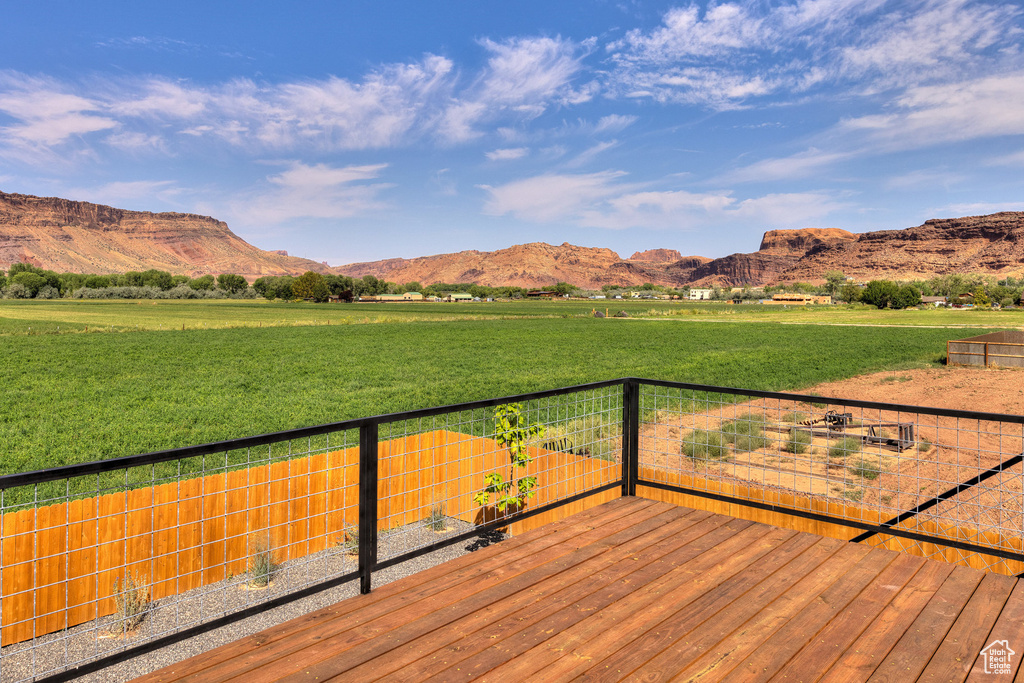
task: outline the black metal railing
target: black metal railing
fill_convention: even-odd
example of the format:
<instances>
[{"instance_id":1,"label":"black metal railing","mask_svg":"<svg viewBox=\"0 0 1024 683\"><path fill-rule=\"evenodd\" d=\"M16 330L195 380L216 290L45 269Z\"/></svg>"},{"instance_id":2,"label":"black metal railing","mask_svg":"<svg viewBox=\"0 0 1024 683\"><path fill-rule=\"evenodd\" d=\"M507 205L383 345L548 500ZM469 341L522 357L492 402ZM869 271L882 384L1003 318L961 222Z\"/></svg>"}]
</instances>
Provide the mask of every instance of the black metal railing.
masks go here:
<instances>
[{"instance_id":1,"label":"black metal railing","mask_svg":"<svg viewBox=\"0 0 1024 683\"><path fill-rule=\"evenodd\" d=\"M464 543L604 492L643 496L645 487L849 528L847 538L1015 574L1024 571L1024 471L1024 417L632 378L351 420L283 432L0 477L0 586L3 680L67 680L328 590L371 592L375 574L423 558L444 561ZM539 482L534 501L508 514L488 517L470 496L481 489L483 473L509 469L494 431L494 408L520 403L525 422L543 426L543 434L531 442ZM121 581L157 564L176 567L176 578L142 577L151 602L142 637L81 648L78 640L117 627L119 614L110 615L110 578ZM272 560L262 591L243 590L259 578L250 563L261 551ZM189 618L160 622L160 610L187 615L196 594L214 607ZM162 517L174 518L174 545L166 541Z\"/></svg>"}]
</instances>

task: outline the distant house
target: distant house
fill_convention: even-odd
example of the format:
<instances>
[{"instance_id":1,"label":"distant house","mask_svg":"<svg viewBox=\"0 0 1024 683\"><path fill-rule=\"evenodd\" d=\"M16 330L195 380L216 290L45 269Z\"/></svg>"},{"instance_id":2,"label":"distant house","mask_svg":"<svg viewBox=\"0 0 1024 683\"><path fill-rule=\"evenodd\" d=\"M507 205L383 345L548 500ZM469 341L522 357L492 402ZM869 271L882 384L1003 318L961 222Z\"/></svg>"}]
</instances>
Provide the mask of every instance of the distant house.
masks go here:
<instances>
[{"instance_id":1,"label":"distant house","mask_svg":"<svg viewBox=\"0 0 1024 683\"><path fill-rule=\"evenodd\" d=\"M831 296L826 296L812 295L797 293L781 293L773 295L771 301L764 301L764 303L790 305L803 305L818 304L829 305L833 302Z\"/></svg>"},{"instance_id":2,"label":"distant house","mask_svg":"<svg viewBox=\"0 0 1024 683\"><path fill-rule=\"evenodd\" d=\"M944 306L947 302L947 297L943 296L923 296L921 300L923 304L935 306Z\"/></svg>"},{"instance_id":3,"label":"distant house","mask_svg":"<svg viewBox=\"0 0 1024 683\"><path fill-rule=\"evenodd\" d=\"M532 290L527 292L527 297L538 298L555 298L559 296L558 292L553 291L543 290Z\"/></svg>"},{"instance_id":4,"label":"distant house","mask_svg":"<svg viewBox=\"0 0 1024 683\"><path fill-rule=\"evenodd\" d=\"M713 289L697 289L691 288L689 291L689 300L710 300L712 297Z\"/></svg>"},{"instance_id":5,"label":"distant house","mask_svg":"<svg viewBox=\"0 0 1024 683\"><path fill-rule=\"evenodd\" d=\"M472 295L467 293L449 293L444 300L449 302L460 301L472 301L473 299Z\"/></svg>"},{"instance_id":6,"label":"distant house","mask_svg":"<svg viewBox=\"0 0 1024 683\"><path fill-rule=\"evenodd\" d=\"M401 295L403 301L423 301L424 299L423 295L419 292L406 292Z\"/></svg>"}]
</instances>

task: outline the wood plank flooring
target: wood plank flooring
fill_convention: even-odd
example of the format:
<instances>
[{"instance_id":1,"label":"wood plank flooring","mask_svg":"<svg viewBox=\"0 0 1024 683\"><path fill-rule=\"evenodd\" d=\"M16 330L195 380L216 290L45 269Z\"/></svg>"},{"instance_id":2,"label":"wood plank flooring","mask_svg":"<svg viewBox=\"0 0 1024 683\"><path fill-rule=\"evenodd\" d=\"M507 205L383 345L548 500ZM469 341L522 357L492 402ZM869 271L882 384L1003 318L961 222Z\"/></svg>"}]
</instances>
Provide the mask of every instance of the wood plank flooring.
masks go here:
<instances>
[{"instance_id":1,"label":"wood plank flooring","mask_svg":"<svg viewBox=\"0 0 1024 683\"><path fill-rule=\"evenodd\" d=\"M620 498L270 629L136 679L145 682L378 681L542 680L648 681L671 680L728 681L1013 681L1024 653L1024 585L1008 577L640 498ZM986 674L979 650L1002 638L1016 651L1009 676Z\"/></svg>"}]
</instances>

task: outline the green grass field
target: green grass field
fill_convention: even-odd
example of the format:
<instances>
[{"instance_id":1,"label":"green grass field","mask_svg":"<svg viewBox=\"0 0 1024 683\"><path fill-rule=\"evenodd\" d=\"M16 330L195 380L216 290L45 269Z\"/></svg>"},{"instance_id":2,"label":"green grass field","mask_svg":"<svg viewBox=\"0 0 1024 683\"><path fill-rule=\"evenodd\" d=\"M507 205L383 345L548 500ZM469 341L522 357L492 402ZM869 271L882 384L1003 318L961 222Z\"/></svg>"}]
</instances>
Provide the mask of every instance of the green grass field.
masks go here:
<instances>
[{"instance_id":1,"label":"green grass field","mask_svg":"<svg viewBox=\"0 0 1024 683\"><path fill-rule=\"evenodd\" d=\"M518 319L523 318L589 318L595 308L613 314L622 309L632 317L686 321L703 320L813 324L1017 328L1024 324L1024 311L940 310L879 310L868 307L795 307L633 300L567 300L453 303L323 304L242 300L185 301L169 300L117 301L75 300L36 301L1 300L0 305L0 336L83 333L212 329L344 325L391 322Z\"/></svg>"},{"instance_id":2,"label":"green grass field","mask_svg":"<svg viewBox=\"0 0 1024 683\"><path fill-rule=\"evenodd\" d=\"M645 319L594 319L588 302L536 302L493 304L326 305L219 302L2 302L4 363L0 367L2 473L10 473L202 443L371 415L559 387L628 375L758 389L791 390L872 371L935 364L944 356L946 340L974 334L976 330L916 327L854 327L823 325L840 311L807 312L802 324L781 324L768 313L764 321L707 307L697 314L658 316L673 305L615 301L608 308L629 310ZM13 330L27 320L39 327L30 334Z\"/></svg>"}]
</instances>

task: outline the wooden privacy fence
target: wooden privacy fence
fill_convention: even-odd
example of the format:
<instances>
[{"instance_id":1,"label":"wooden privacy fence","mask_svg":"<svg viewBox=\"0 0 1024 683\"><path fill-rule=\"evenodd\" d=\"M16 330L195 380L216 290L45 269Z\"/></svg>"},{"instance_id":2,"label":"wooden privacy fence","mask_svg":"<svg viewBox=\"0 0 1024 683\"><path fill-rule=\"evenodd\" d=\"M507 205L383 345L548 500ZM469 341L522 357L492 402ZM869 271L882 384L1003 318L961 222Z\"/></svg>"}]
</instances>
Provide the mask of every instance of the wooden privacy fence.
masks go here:
<instances>
[{"instance_id":1,"label":"wooden privacy fence","mask_svg":"<svg viewBox=\"0 0 1024 683\"><path fill-rule=\"evenodd\" d=\"M807 511L836 518L856 520L872 524L880 524L888 519L892 514L803 494L788 492L641 466L639 476L641 481L646 480L768 504L790 509ZM637 494L652 499L828 537L849 540L861 534L862 530L854 527L728 502L641 485ZM1024 572L1024 562L978 553L965 556L963 552L951 547L879 533L880 545L889 549L1012 576ZM1024 549L1024 538L941 524L931 520L911 518L900 524L898 528L935 537L981 544L1020 554Z\"/></svg>"},{"instance_id":2,"label":"wooden privacy fence","mask_svg":"<svg viewBox=\"0 0 1024 683\"><path fill-rule=\"evenodd\" d=\"M0 646L20 642L114 613L113 585L131 574L150 586L150 599L157 600L245 573L258 543L271 547L276 562L290 561L340 544L346 531L358 525L359 447L345 449L5 514L0 521ZM471 496L483 486L483 474L508 466L508 455L494 440L441 430L379 442L378 527L381 531L421 521L439 504L447 515L471 523L480 511ZM538 477L538 488L527 506L539 506L618 479L620 470L616 463L534 448L529 473ZM616 497L619 491L607 491L512 524L511 533L519 533Z\"/></svg>"},{"instance_id":3,"label":"wooden privacy fence","mask_svg":"<svg viewBox=\"0 0 1024 683\"><path fill-rule=\"evenodd\" d=\"M947 341L947 365L1020 367L1024 367L1024 330L1008 330L981 335L965 339Z\"/></svg>"}]
</instances>

